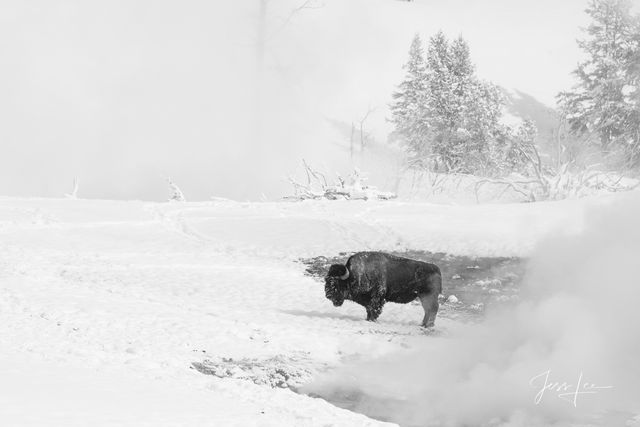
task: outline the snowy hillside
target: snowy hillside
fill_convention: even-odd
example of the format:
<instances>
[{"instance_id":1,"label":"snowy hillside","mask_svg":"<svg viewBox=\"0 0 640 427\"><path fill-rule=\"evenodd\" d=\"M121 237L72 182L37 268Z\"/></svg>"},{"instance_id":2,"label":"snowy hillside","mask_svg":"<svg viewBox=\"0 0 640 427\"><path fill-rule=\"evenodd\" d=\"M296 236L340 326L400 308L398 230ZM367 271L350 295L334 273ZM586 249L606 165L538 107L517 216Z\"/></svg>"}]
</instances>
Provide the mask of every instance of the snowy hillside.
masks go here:
<instances>
[{"instance_id":1,"label":"snowy hillside","mask_svg":"<svg viewBox=\"0 0 640 427\"><path fill-rule=\"evenodd\" d=\"M78 426L317 425L378 425L382 424L293 391L268 386L289 379L303 383L343 362L383 355L418 345L426 337L418 325L421 306L389 304L378 323L364 323L362 308L351 303L337 310L325 299L322 283L306 275L298 259L368 249L442 251L465 255L528 256L539 239L560 227L568 233L580 232L586 207L610 203L605 199L523 205L451 206L394 202L212 203L164 203L0 198L0 408L0 422L8 426ZM445 305L437 322L438 334L453 334L461 326ZM203 375L191 368L192 362L218 361L218 376Z\"/></svg>"},{"instance_id":2,"label":"snowy hillside","mask_svg":"<svg viewBox=\"0 0 640 427\"><path fill-rule=\"evenodd\" d=\"M508 90L504 89L503 91L506 97L505 118L504 122L509 125L509 119L517 123L523 119L528 119L534 122L538 130L538 136L536 143L546 152L551 149L556 148L551 145L554 140L554 132L556 132L559 125L560 119L559 113L548 105L541 102L530 95L517 90Z\"/></svg>"}]
</instances>

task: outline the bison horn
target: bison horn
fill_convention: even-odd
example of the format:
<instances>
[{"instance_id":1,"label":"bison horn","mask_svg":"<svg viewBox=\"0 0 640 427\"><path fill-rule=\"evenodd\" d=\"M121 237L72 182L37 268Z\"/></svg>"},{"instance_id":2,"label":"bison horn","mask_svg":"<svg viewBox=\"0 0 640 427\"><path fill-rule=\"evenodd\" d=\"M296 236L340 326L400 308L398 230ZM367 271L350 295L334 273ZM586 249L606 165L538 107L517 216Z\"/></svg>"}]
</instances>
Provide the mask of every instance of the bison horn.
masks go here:
<instances>
[{"instance_id":1,"label":"bison horn","mask_svg":"<svg viewBox=\"0 0 640 427\"><path fill-rule=\"evenodd\" d=\"M340 280L347 280L349 278L350 274L350 273L347 267L345 267L345 274L339 277Z\"/></svg>"}]
</instances>

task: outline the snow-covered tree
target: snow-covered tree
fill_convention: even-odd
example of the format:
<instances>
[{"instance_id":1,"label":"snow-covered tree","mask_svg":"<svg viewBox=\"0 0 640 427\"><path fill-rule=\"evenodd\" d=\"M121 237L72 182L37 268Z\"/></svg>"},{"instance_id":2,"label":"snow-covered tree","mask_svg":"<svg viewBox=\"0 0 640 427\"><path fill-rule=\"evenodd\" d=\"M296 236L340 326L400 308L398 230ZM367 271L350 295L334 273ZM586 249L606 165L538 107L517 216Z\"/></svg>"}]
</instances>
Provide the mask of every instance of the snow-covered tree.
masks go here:
<instances>
[{"instance_id":1,"label":"snow-covered tree","mask_svg":"<svg viewBox=\"0 0 640 427\"><path fill-rule=\"evenodd\" d=\"M475 68L470 58L470 49L466 41L460 36L451 43L451 72L456 79L455 83L456 85L455 90L459 95L464 94L465 84L470 84L474 74Z\"/></svg>"},{"instance_id":2,"label":"snow-covered tree","mask_svg":"<svg viewBox=\"0 0 640 427\"><path fill-rule=\"evenodd\" d=\"M597 135L601 148L605 151L613 151L622 150L630 160L637 164L640 160L640 95L638 87L640 80L640 17L631 13L631 0L592 0L585 12L593 19L586 29L585 38L577 42L586 55L586 60L580 63L574 73L578 81L573 90L559 94L559 102L565 113L573 133L580 135L592 134Z\"/></svg>"},{"instance_id":3,"label":"snow-covered tree","mask_svg":"<svg viewBox=\"0 0 640 427\"><path fill-rule=\"evenodd\" d=\"M392 108L397 132L405 137L410 157L414 164L429 165L439 170L452 171L478 172L485 169L490 156L489 143L497 137L501 129L498 121L503 103L500 91L493 85L477 79L467 43L462 37L450 42L441 30L429 39L426 61L422 59L422 50L417 36L413 39L410 58L407 68L421 71L410 74L400 86L401 90L394 97L398 100L406 101L405 93L412 93L411 99L417 102L411 109L405 108L406 103L396 103ZM408 91L408 82L419 81L411 87L414 91ZM416 67L415 63L424 64L424 69ZM402 121L406 117L410 117L409 121ZM408 110L412 113L402 115ZM419 57L419 61L411 60ZM410 126L402 126L408 122Z\"/></svg>"},{"instance_id":4,"label":"snow-covered tree","mask_svg":"<svg viewBox=\"0 0 640 427\"><path fill-rule=\"evenodd\" d=\"M462 158L462 166L469 172L488 174L492 174L498 171L502 166L502 159L499 148L506 140L510 139L509 131L500 122L505 99L498 87L489 82L479 81L474 79L466 90L463 101L462 129L468 134L463 145L466 154Z\"/></svg>"},{"instance_id":5,"label":"snow-covered tree","mask_svg":"<svg viewBox=\"0 0 640 427\"><path fill-rule=\"evenodd\" d=\"M393 94L393 102L391 106L392 120L395 125L395 136L403 142L413 157L418 157L423 154L424 141L428 133L428 127L424 120L426 104L426 71L423 48L420 36L416 34L413 39L409 52L409 58L404 67L406 71L405 77L398 87L398 91Z\"/></svg>"},{"instance_id":6,"label":"snow-covered tree","mask_svg":"<svg viewBox=\"0 0 640 427\"><path fill-rule=\"evenodd\" d=\"M456 127L461 112L459 102L460 98L455 96L454 89L461 89L457 84L453 70L454 64L457 62L453 60L449 43L442 30L429 39L427 59L427 92L426 99L429 105L427 109L428 116L427 119L430 124L440 132L444 130L450 130Z\"/></svg>"}]
</instances>

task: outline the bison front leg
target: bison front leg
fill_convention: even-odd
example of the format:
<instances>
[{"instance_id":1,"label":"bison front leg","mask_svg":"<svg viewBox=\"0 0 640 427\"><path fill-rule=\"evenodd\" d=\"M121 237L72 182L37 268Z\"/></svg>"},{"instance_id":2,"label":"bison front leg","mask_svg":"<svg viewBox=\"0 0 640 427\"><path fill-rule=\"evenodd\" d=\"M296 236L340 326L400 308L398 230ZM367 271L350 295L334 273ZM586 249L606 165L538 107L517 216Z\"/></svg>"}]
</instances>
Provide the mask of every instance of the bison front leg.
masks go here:
<instances>
[{"instance_id":1,"label":"bison front leg","mask_svg":"<svg viewBox=\"0 0 640 427\"><path fill-rule=\"evenodd\" d=\"M364 308L366 308L367 316L367 321L376 321L377 319L380 315L383 309L384 303L384 301L376 302L374 304L373 300L369 305Z\"/></svg>"},{"instance_id":2,"label":"bison front leg","mask_svg":"<svg viewBox=\"0 0 640 427\"><path fill-rule=\"evenodd\" d=\"M380 292L374 292L371 297L370 302L365 306L367 314L367 321L376 321L380 315L383 309L385 302L384 295Z\"/></svg>"}]
</instances>

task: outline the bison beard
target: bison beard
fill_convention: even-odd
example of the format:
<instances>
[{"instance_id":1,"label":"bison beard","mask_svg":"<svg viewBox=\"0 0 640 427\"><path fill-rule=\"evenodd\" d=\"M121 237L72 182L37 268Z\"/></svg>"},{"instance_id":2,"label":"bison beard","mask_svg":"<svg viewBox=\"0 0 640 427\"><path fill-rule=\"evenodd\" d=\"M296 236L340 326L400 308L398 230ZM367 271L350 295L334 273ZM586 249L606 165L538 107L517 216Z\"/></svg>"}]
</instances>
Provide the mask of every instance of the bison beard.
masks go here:
<instances>
[{"instance_id":1,"label":"bison beard","mask_svg":"<svg viewBox=\"0 0 640 427\"><path fill-rule=\"evenodd\" d=\"M439 308L438 297L442 290L442 286L440 269L434 264L404 258L378 252L360 252L350 257L345 265L333 264L330 268L325 279L325 295L336 306L341 306L346 298L365 307L368 321L375 321L381 313L386 301L405 304L419 298L422 304L425 314L421 326L428 327L433 326Z\"/></svg>"}]
</instances>

